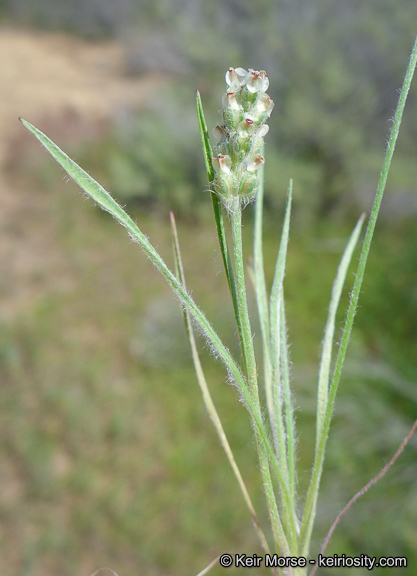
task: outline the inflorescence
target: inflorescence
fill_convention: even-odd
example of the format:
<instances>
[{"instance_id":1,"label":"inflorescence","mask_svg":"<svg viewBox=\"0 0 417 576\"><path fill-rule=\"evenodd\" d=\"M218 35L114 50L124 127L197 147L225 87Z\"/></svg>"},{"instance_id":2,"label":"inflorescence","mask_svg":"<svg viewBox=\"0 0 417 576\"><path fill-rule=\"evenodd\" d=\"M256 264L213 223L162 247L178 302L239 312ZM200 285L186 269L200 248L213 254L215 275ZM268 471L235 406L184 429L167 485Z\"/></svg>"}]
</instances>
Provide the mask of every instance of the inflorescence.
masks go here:
<instances>
[{"instance_id":1,"label":"inflorescence","mask_svg":"<svg viewBox=\"0 0 417 576\"><path fill-rule=\"evenodd\" d=\"M269 85L269 81L265 71L244 70L243 68L229 68L226 74L227 92L223 95L222 104L222 124L214 127L213 134L217 141L214 151L218 155L213 158L213 165L215 172L213 183L214 192L221 198L227 208L230 208L232 198L239 197L243 205L255 197L259 182L259 170L264 163L264 159L261 153L263 145L263 140L269 129L266 122L272 111L274 103L266 92Z\"/></svg>"}]
</instances>

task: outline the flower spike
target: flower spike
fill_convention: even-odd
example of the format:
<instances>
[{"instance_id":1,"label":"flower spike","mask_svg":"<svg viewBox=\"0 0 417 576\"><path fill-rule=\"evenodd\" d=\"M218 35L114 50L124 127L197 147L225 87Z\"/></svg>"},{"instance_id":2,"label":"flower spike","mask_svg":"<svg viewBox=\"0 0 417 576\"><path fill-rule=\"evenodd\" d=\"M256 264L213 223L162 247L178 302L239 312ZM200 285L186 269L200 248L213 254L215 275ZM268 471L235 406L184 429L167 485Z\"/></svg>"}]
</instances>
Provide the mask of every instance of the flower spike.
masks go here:
<instances>
[{"instance_id":1,"label":"flower spike","mask_svg":"<svg viewBox=\"0 0 417 576\"><path fill-rule=\"evenodd\" d=\"M271 114L274 104L266 92L269 85L269 81L265 71L246 70L242 68L231 68L226 73L225 79L227 86L222 99L222 122L214 128L213 134L217 141L214 147L214 154L218 156L213 159L213 165L215 173L212 183L213 189L228 209L231 198L238 196L243 205L255 198L259 183L259 168L265 163L261 153L263 145L263 139L269 128L265 123Z\"/></svg>"}]
</instances>

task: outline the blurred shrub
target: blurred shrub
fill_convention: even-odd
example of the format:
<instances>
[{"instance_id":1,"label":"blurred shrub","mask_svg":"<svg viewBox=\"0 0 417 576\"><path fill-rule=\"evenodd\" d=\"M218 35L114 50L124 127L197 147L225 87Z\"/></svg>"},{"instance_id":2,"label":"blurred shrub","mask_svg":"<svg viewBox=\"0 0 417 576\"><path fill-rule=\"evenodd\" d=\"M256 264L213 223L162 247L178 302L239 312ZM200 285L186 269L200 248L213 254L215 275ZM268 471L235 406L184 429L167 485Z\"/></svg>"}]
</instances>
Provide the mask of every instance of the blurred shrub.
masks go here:
<instances>
[{"instance_id":1,"label":"blurred shrub","mask_svg":"<svg viewBox=\"0 0 417 576\"><path fill-rule=\"evenodd\" d=\"M88 145L82 153L83 159L77 151L79 160L99 177L101 172L103 183L121 203L137 202L151 206L164 205L164 210L172 209L183 215L196 215L203 204L210 205L207 189L207 181L199 136L193 91L183 98L181 87L172 85L169 89L161 89L156 93L152 106L134 115L129 113L120 117L108 137L96 147ZM103 157L108 159L103 167Z\"/></svg>"},{"instance_id":2,"label":"blurred shrub","mask_svg":"<svg viewBox=\"0 0 417 576\"><path fill-rule=\"evenodd\" d=\"M156 26L151 26L139 34L133 32L125 42L125 56L127 69L130 74L144 74L156 71L165 73L186 75L191 72L190 63L181 44L181 39L177 34Z\"/></svg>"},{"instance_id":3,"label":"blurred shrub","mask_svg":"<svg viewBox=\"0 0 417 576\"><path fill-rule=\"evenodd\" d=\"M126 53L132 72L144 72L154 65L157 69L191 77L194 84L210 94L224 90L222 72L231 65L266 69L271 79L270 93L277 105L271 118L271 133L268 139L268 155L278 160L280 166L293 166L292 177L298 179L299 171L303 173L302 183L297 183L297 193L312 214L318 217L345 214L348 205L356 213L369 205L368 180L375 186L389 125L387 121L393 113L414 34L413 7L393 6L390 0L370 4L348 0L340 4L329 0L318 0L313 4L307 0L281 1L263 0L259 2L224 0L205 3L201 0L177 0L171 3L160 1L131 27L125 38ZM417 128L415 104L411 101L401 136L404 152L414 139ZM164 40L156 42L152 39L153 31ZM276 195L277 179L270 195ZM373 162L378 152L378 166ZM213 106L218 108L219 98Z\"/></svg>"},{"instance_id":4,"label":"blurred shrub","mask_svg":"<svg viewBox=\"0 0 417 576\"><path fill-rule=\"evenodd\" d=\"M114 35L129 22L135 4L135 0L107 0L103 2L99 0L68 0L64 2L58 2L51 0L3 0L4 13L19 22L45 29L59 29L94 38L104 36Z\"/></svg>"},{"instance_id":5,"label":"blurred shrub","mask_svg":"<svg viewBox=\"0 0 417 576\"><path fill-rule=\"evenodd\" d=\"M417 314L417 234L414 221L385 225L385 231L377 235L369 268L369 273L365 282L362 302L367 314L358 314L358 326L364 334L366 344L373 352L375 361L383 358L408 378L415 378L415 359L417 355L417 334L416 330ZM415 415L415 406L410 410Z\"/></svg>"},{"instance_id":6,"label":"blurred shrub","mask_svg":"<svg viewBox=\"0 0 417 576\"><path fill-rule=\"evenodd\" d=\"M306 0L258 0L214 0L208 3L201 0L71 0L59 4L51 0L5 0L6 12L21 21L49 28L62 28L93 36L112 35L123 41L128 71L134 75L157 71L181 77L185 94L190 95L198 85L205 97L206 111L219 108L219 93L224 90L223 73L230 65L266 69L272 81L269 91L276 105L271 121L268 151L275 145L278 150L270 155L280 158L279 164L301 168L303 181L296 192L317 218L345 212L348 204L355 212L368 206L367 186L370 181L374 190L389 125L386 120L392 117L415 30L414 5L382 0L375 2L319 0L313 3ZM115 184L124 196L146 196L151 185L157 198L167 196L165 175L174 175L176 182L174 196L186 203L192 194L188 184L198 182L192 162L196 146L179 141L188 136L189 119L195 112L176 103L168 103L174 115L168 117L163 106L123 127L124 135L115 135L120 151L111 161L112 182L123 173L124 184ZM415 143L417 128L417 100L410 98L398 148L405 153ZM175 150L181 150L183 168L179 168ZM149 152L152 145L157 147L161 161ZM145 151L139 142L145 139L148 144ZM379 156L377 168L374 162L376 152ZM294 169L291 176L296 179L299 173ZM211 101L211 94L217 94L215 103Z\"/></svg>"},{"instance_id":7,"label":"blurred shrub","mask_svg":"<svg viewBox=\"0 0 417 576\"><path fill-rule=\"evenodd\" d=\"M271 119L272 134L277 134L277 144L299 160L316 163L321 171L320 180L312 191L318 195L318 216L328 215L340 206L341 201L352 202L352 190L356 190L356 203L361 202L368 161L374 150L382 151L389 127L387 121L393 114L415 28L404 16L404 7L388 11L387 0L371 5L352 1L337 3L321 0L312 7L308 2L283 3L278 32L282 41L276 52L281 82L275 83L277 92L274 96L278 104L278 110ZM404 122L401 139L417 129L413 120L414 128ZM378 173L376 169L372 178L377 179Z\"/></svg>"}]
</instances>

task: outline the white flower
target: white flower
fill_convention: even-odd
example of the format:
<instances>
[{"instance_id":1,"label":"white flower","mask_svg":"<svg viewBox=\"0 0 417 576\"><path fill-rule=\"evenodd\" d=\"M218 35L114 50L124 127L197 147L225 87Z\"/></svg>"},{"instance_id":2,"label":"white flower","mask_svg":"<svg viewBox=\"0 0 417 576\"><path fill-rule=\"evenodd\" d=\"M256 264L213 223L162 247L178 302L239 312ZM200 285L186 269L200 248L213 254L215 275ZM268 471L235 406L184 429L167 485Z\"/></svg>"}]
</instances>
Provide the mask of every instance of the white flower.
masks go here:
<instances>
[{"instance_id":1,"label":"white flower","mask_svg":"<svg viewBox=\"0 0 417 576\"><path fill-rule=\"evenodd\" d=\"M232 171L230 170L231 166L231 163L232 165L231 159L228 155L224 155L220 154L215 158L213 158L213 166L216 172L217 173L224 172L222 173L228 174Z\"/></svg>"},{"instance_id":2,"label":"white flower","mask_svg":"<svg viewBox=\"0 0 417 576\"><path fill-rule=\"evenodd\" d=\"M259 138L263 138L269 131L269 126L265 124L261 126L257 134L257 135Z\"/></svg>"},{"instance_id":3,"label":"white flower","mask_svg":"<svg viewBox=\"0 0 417 576\"><path fill-rule=\"evenodd\" d=\"M245 82L248 90L253 93L258 92L265 92L268 88L269 84L269 80L267 76L265 71L255 71L249 68L249 72L246 77Z\"/></svg>"},{"instance_id":4,"label":"white flower","mask_svg":"<svg viewBox=\"0 0 417 576\"><path fill-rule=\"evenodd\" d=\"M259 96L253 109L252 108L252 113L257 116L263 114L267 113L266 116L267 119L270 115L274 106L274 103L270 97L265 93L259 94Z\"/></svg>"},{"instance_id":5,"label":"white flower","mask_svg":"<svg viewBox=\"0 0 417 576\"><path fill-rule=\"evenodd\" d=\"M249 117L246 117L237 127L238 135L243 138L248 138L252 136L255 132L254 120Z\"/></svg>"},{"instance_id":6,"label":"white flower","mask_svg":"<svg viewBox=\"0 0 417 576\"><path fill-rule=\"evenodd\" d=\"M241 110L241 106L236 98L236 94L233 92L228 92L223 95L222 99L222 103L223 109L225 112L228 108L229 109L237 111Z\"/></svg>"},{"instance_id":7,"label":"white flower","mask_svg":"<svg viewBox=\"0 0 417 576\"><path fill-rule=\"evenodd\" d=\"M239 89L244 81L247 75L247 71L240 67L235 69L231 67L226 73L225 79L228 86Z\"/></svg>"},{"instance_id":8,"label":"white flower","mask_svg":"<svg viewBox=\"0 0 417 576\"><path fill-rule=\"evenodd\" d=\"M212 133L216 140L218 141L225 140L227 135L224 126L217 125L214 129L213 127Z\"/></svg>"},{"instance_id":9,"label":"white flower","mask_svg":"<svg viewBox=\"0 0 417 576\"><path fill-rule=\"evenodd\" d=\"M263 156L259 154L255 154L257 155L251 155L247 157L246 162L246 169L250 172L254 172L260 169L264 163L265 161Z\"/></svg>"}]
</instances>

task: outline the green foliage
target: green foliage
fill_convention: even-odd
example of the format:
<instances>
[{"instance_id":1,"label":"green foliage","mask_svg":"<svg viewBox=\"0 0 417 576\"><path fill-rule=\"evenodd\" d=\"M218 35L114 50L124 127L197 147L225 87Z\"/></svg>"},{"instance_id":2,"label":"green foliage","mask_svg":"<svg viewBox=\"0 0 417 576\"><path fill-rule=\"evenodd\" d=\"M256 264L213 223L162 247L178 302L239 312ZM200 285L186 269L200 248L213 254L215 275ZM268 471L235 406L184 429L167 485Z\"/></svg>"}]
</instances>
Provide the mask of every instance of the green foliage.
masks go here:
<instances>
[{"instance_id":1,"label":"green foliage","mask_svg":"<svg viewBox=\"0 0 417 576\"><path fill-rule=\"evenodd\" d=\"M276 105L267 142L270 155L282 159L293 167L306 165L311 168L297 184L298 195L309 205L309 218L335 213L340 216L339 206L352 205L352 215L368 206L363 197L367 194L369 167L384 145L388 118L392 115L403 73L402 66L415 28L415 8L412 2L394 3L390 0L371 2L319 0L313 3L309 0L264 0L260 2L225 0L206 2L202 0L147 1L115 0L99 3L93 0L73 0L58 4L52 1L6 0L5 12L18 20L45 27L77 30L90 35L109 34L121 40L125 49L128 71L141 74L156 71L172 76L178 76L190 95L197 86L201 89L205 103L219 90L218 70L239 62L245 67L266 68L271 76L279 79L272 89L271 96ZM194 118L193 103L181 97L181 105L173 105L172 116L160 120L161 109L152 114L152 124L160 131L161 163L136 140L143 137L153 144L153 135L147 125L151 120L145 117L125 123L132 142L127 143L118 132L108 148L112 174L108 178L119 187L122 196L150 196L149 187L155 186L157 199L167 197L165 178L167 171L177 172L176 195L182 208L194 194L190 181L202 184L200 172L195 173L198 162L186 162L192 152L196 154L195 139L185 144L186 136L195 133L188 129L188 118ZM417 105L412 99L406 112L399 153L405 153L415 140ZM165 134L175 135L182 131L184 120L186 126L177 148L183 155L178 157ZM276 190L267 186L265 195L274 201ZM377 177L379 167L370 174L372 183ZM187 166L187 172L177 166Z\"/></svg>"},{"instance_id":2,"label":"green foliage","mask_svg":"<svg viewBox=\"0 0 417 576\"><path fill-rule=\"evenodd\" d=\"M161 72L178 83L168 94L155 94L155 107L145 113L122 120L94 162L100 167L99 159L106 155L108 167L98 169L105 183L121 201L138 198L147 202L172 201L168 206L186 214L190 203L194 203L193 214L205 195L200 193L205 185L195 139L195 113L190 95L199 86L206 108L217 109L212 96L222 90L217 71L239 61L246 67L265 68L277 80L270 91L276 106L271 121L271 133L266 136L269 157L282 169L283 191L289 176L297 179L296 188L305 210L300 216L304 226L321 217L353 218L369 205L369 186L377 177L389 119L393 112L403 72L402 67L414 29L414 7L412 3L370 2L318 0L312 4L309 0L248 2L221 1L183 0L132 3L128 0L116 0L104 3L75 1L62 3L8 0L9 12L26 21L36 20L39 25L85 30L105 30L123 43L128 73ZM398 155L406 156L415 139L417 106L412 98L406 113ZM392 174L392 187L403 190L402 180L408 179L406 201L412 201L412 163L406 162L405 171ZM274 179L266 187L266 200L274 205L279 201ZM175 176L168 186L168 174Z\"/></svg>"},{"instance_id":3,"label":"green foliage","mask_svg":"<svg viewBox=\"0 0 417 576\"><path fill-rule=\"evenodd\" d=\"M55 2L51 0L38 0L34 3L30 0L4 0L2 4L6 15L15 21L42 29L58 29L96 39L115 35L128 22L132 15L132 2L128 0L113 0L98 3L94 0L71 0L64 2Z\"/></svg>"},{"instance_id":4,"label":"green foliage","mask_svg":"<svg viewBox=\"0 0 417 576\"><path fill-rule=\"evenodd\" d=\"M385 358L406 376L412 378L415 369L414 360L417 356L417 340L415 326L415 319L417 315L417 276L416 272L417 252L417 238L414 221L405 221L385 225L386 234L381 234L378 238L375 248L375 257L372 263L371 273L365 285L364 303L367 313L360 315L358 321L368 347L373 350L377 362ZM397 253L397 257L391 265L387 266L387 257L390 261L393 253ZM403 346L402 342L408 342L407 349ZM379 313L382 308L385 314Z\"/></svg>"},{"instance_id":5,"label":"green foliage","mask_svg":"<svg viewBox=\"0 0 417 576\"><path fill-rule=\"evenodd\" d=\"M122 204L136 202L150 207L163 206L185 216L196 217L207 203L208 196L199 144L196 113L188 95L184 102L181 102L182 89L178 86L172 85L158 90L150 107L134 115L130 114L119 120L106 139L95 146L88 146L78 151L91 171L102 175L102 181ZM102 161L103 156L107 158L106 165Z\"/></svg>"}]
</instances>

